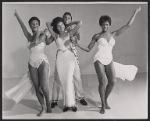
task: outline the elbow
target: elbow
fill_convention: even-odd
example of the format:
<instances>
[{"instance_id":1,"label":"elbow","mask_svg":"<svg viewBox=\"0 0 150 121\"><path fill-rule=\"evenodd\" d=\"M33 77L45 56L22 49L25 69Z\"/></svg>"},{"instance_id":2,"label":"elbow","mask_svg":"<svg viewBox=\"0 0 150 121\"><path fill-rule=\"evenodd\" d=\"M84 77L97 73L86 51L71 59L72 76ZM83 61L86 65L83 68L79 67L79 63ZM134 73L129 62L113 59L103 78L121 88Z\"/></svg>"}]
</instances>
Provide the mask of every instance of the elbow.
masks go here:
<instances>
[{"instance_id":1,"label":"elbow","mask_svg":"<svg viewBox=\"0 0 150 121\"><path fill-rule=\"evenodd\" d=\"M126 26L128 27L128 28L132 25L130 24Z\"/></svg>"},{"instance_id":2,"label":"elbow","mask_svg":"<svg viewBox=\"0 0 150 121\"><path fill-rule=\"evenodd\" d=\"M90 49L89 49L85 52L90 52Z\"/></svg>"},{"instance_id":3,"label":"elbow","mask_svg":"<svg viewBox=\"0 0 150 121\"><path fill-rule=\"evenodd\" d=\"M125 26L129 27L133 24L131 23L127 23L127 25Z\"/></svg>"}]
</instances>

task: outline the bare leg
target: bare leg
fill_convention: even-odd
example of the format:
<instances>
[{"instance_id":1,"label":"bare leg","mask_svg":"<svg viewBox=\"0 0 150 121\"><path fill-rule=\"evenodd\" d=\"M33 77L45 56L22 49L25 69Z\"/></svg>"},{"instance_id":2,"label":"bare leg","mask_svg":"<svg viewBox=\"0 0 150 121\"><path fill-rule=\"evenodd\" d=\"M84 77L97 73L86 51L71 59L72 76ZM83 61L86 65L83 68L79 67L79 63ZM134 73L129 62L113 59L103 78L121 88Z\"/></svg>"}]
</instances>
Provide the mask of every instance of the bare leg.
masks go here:
<instances>
[{"instance_id":1,"label":"bare leg","mask_svg":"<svg viewBox=\"0 0 150 121\"><path fill-rule=\"evenodd\" d=\"M106 87L105 100L106 105L106 109L110 109L110 106L109 106L107 101L108 97L112 91L113 88L115 83L116 77L114 68L113 63L112 61L110 64L106 66L106 74L108 81L108 83Z\"/></svg>"},{"instance_id":2,"label":"bare leg","mask_svg":"<svg viewBox=\"0 0 150 121\"><path fill-rule=\"evenodd\" d=\"M38 72L37 68L32 67L29 63L29 69L32 81L36 92L36 95L40 104L42 108L42 110L40 111L41 112L36 115L39 116L41 115L41 113L45 107L44 104L44 100L43 95L40 91L39 88L40 84L39 83Z\"/></svg>"},{"instance_id":3,"label":"bare leg","mask_svg":"<svg viewBox=\"0 0 150 121\"><path fill-rule=\"evenodd\" d=\"M51 108L49 100L49 70L50 72L49 67L48 62L47 64L44 60L41 65L40 65L38 70L39 70L40 84L42 90L45 98L46 100L47 113L51 113Z\"/></svg>"},{"instance_id":4,"label":"bare leg","mask_svg":"<svg viewBox=\"0 0 150 121\"><path fill-rule=\"evenodd\" d=\"M99 92L101 99L102 103L102 107L100 111L100 113L104 114L105 112L105 72L104 65L103 65L98 61L97 61L94 63L96 72L98 77L99 83Z\"/></svg>"}]
</instances>

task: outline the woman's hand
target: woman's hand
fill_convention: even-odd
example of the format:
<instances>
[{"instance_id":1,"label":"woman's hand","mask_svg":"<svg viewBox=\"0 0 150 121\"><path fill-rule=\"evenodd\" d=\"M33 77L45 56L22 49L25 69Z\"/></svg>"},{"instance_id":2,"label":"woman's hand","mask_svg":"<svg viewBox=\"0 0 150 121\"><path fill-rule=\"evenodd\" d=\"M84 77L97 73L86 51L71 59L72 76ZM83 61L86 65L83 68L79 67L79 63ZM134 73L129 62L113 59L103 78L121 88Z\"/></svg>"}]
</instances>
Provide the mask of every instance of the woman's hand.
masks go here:
<instances>
[{"instance_id":1,"label":"woman's hand","mask_svg":"<svg viewBox=\"0 0 150 121\"><path fill-rule=\"evenodd\" d=\"M72 36L74 37L71 37L71 41L74 45L78 46L79 44L76 36Z\"/></svg>"},{"instance_id":2,"label":"woman's hand","mask_svg":"<svg viewBox=\"0 0 150 121\"><path fill-rule=\"evenodd\" d=\"M44 32L48 39L50 37L50 33L49 33L48 29L45 29Z\"/></svg>"},{"instance_id":3,"label":"woman's hand","mask_svg":"<svg viewBox=\"0 0 150 121\"><path fill-rule=\"evenodd\" d=\"M14 16L17 16L18 14L16 10L15 11Z\"/></svg>"},{"instance_id":4,"label":"woman's hand","mask_svg":"<svg viewBox=\"0 0 150 121\"><path fill-rule=\"evenodd\" d=\"M141 10L141 6L139 6L137 10L136 8L136 12L140 12Z\"/></svg>"}]
</instances>

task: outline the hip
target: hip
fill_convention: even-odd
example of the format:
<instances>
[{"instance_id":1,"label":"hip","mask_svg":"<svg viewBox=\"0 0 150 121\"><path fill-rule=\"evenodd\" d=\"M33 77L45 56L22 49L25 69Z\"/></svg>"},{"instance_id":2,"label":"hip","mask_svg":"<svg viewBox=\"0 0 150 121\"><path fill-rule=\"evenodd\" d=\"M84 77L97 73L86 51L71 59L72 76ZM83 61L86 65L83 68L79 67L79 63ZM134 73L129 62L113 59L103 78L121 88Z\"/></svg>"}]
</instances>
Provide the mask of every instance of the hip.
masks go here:
<instances>
[{"instance_id":1,"label":"hip","mask_svg":"<svg viewBox=\"0 0 150 121\"><path fill-rule=\"evenodd\" d=\"M44 54L39 54L35 56L31 55L29 58L29 64L34 67L38 68L43 61L47 62L49 65L49 62L47 56Z\"/></svg>"},{"instance_id":2,"label":"hip","mask_svg":"<svg viewBox=\"0 0 150 121\"><path fill-rule=\"evenodd\" d=\"M94 64L97 60L100 61L103 65L107 65L110 64L113 60L113 56L112 55L106 56L95 55L94 58Z\"/></svg>"},{"instance_id":3,"label":"hip","mask_svg":"<svg viewBox=\"0 0 150 121\"><path fill-rule=\"evenodd\" d=\"M66 52L59 50L57 52L56 58L56 62L60 62L61 61L65 63L66 62L71 61L75 61L75 57L74 53L70 50L64 51Z\"/></svg>"}]
</instances>

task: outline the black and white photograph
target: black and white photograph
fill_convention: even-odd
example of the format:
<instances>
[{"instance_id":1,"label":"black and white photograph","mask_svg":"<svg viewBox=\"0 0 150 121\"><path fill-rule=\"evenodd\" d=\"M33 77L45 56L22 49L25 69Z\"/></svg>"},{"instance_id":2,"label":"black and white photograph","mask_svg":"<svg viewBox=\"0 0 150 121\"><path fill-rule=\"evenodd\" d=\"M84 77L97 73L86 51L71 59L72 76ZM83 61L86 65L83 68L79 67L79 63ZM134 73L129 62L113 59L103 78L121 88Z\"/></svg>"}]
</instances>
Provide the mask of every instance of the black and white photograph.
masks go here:
<instances>
[{"instance_id":1,"label":"black and white photograph","mask_svg":"<svg viewBox=\"0 0 150 121\"><path fill-rule=\"evenodd\" d=\"M2 2L2 119L100 119L148 119L148 2L102 2L98 1L96 2Z\"/></svg>"}]
</instances>

